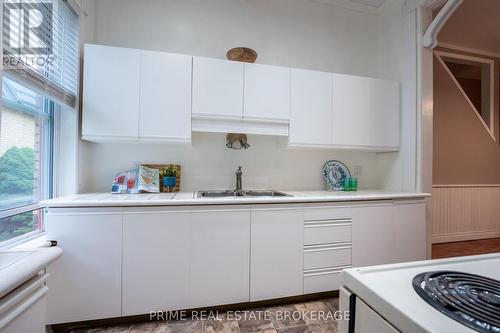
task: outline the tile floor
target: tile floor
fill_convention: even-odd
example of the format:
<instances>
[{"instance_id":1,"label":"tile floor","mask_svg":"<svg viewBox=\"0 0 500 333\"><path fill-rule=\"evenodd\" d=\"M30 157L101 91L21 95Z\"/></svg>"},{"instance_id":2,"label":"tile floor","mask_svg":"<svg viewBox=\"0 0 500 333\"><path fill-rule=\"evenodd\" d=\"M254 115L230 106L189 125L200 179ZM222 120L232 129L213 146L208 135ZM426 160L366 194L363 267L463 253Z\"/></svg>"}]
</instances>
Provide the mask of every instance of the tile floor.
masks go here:
<instances>
[{"instance_id":1,"label":"tile floor","mask_svg":"<svg viewBox=\"0 0 500 333\"><path fill-rule=\"evenodd\" d=\"M237 321L236 312L228 312L218 313L218 319L173 321L161 322L151 322L109 327L83 328L78 328L68 331L72 333L183 333L255 333L259 332L268 333L337 333L337 323L334 318L338 309L338 298L327 299L265 308L252 309L240 314L242 318Z\"/></svg>"}]
</instances>

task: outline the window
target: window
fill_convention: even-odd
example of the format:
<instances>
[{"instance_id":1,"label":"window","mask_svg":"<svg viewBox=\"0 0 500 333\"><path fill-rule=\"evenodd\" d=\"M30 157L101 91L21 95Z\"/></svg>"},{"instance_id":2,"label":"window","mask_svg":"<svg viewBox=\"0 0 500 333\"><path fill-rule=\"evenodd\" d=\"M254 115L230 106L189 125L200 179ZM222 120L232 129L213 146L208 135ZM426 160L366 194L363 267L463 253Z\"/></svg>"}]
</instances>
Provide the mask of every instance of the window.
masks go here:
<instances>
[{"instance_id":1,"label":"window","mask_svg":"<svg viewBox=\"0 0 500 333\"><path fill-rule=\"evenodd\" d=\"M0 114L0 218L0 242L42 229L41 215L38 209L38 202L51 196L52 177L51 176L54 103L41 95L5 77L2 83L2 108Z\"/></svg>"},{"instance_id":2,"label":"window","mask_svg":"<svg viewBox=\"0 0 500 333\"><path fill-rule=\"evenodd\" d=\"M54 171L54 142L62 141L54 129L61 112L74 112L78 83L79 52L78 23L78 16L70 7L65 0L3 0L3 26L2 41L4 72L0 79L2 92L0 114L0 242L1 246L43 231L43 212L40 208L39 201L53 197Z\"/></svg>"}]
</instances>

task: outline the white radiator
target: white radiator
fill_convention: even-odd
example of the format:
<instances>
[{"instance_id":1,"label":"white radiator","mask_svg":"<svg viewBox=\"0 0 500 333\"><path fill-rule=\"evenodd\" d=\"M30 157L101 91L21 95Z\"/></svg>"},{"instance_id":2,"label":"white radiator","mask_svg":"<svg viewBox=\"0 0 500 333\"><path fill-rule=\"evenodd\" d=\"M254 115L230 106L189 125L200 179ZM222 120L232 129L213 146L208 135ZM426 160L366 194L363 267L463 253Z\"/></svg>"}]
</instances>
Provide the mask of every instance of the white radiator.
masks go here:
<instances>
[{"instance_id":1,"label":"white radiator","mask_svg":"<svg viewBox=\"0 0 500 333\"><path fill-rule=\"evenodd\" d=\"M500 237L500 185L434 185L432 193L432 243L438 243Z\"/></svg>"}]
</instances>

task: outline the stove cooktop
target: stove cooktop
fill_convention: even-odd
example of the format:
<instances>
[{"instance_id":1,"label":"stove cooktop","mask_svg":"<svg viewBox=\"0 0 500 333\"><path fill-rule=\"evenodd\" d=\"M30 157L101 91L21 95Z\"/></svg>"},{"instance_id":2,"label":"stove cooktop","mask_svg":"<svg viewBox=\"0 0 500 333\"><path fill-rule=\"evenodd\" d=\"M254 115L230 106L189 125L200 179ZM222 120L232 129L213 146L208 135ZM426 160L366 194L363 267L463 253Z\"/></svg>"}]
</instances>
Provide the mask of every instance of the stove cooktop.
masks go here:
<instances>
[{"instance_id":1,"label":"stove cooktop","mask_svg":"<svg viewBox=\"0 0 500 333\"><path fill-rule=\"evenodd\" d=\"M477 275L466 273L451 271L432 271L419 274L413 278L413 287L420 297L433 307L449 317L457 321L478 332L496 333L500 333L500 281Z\"/></svg>"}]
</instances>

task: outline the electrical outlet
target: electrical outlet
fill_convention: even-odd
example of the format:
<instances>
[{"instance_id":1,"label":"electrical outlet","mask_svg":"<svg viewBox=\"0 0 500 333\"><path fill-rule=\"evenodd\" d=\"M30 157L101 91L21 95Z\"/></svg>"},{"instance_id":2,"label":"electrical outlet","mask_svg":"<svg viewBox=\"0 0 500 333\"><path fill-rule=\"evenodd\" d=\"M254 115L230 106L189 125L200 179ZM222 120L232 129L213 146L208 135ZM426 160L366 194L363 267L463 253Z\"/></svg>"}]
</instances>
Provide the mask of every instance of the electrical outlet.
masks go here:
<instances>
[{"instance_id":1,"label":"electrical outlet","mask_svg":"<svg viewBox=\"0 0 500 333\"><path fill-rule=\"evenodd\" d=\"M357 177L359 177L363 175L363 167L360 165L355 165L354 167L353 165L352 176Z\"/></svg>"}]
</instances>

